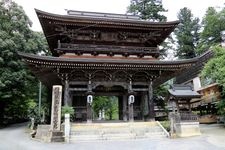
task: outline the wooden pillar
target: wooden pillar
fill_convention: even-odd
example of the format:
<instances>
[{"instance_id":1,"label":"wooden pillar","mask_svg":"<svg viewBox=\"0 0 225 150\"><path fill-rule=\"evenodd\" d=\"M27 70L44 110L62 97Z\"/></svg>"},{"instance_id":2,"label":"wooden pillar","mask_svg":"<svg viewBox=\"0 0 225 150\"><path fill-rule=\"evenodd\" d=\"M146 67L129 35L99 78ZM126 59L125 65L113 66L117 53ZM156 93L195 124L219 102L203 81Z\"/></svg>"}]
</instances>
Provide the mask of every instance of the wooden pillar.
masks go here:
<instances>
[{"instance_id":1,"label":"wooden pillar","mask_svg":"<svg viewBox=\"0 0 225 150\"><path fill-rule=\"evenodd\" d=\"M72 104L69 90L69 83L67 78L64 83L64 106L71 106Z\"/></svg>"},{"instance_id":2,"label":"wooden pillar","mask_svg":"<svg viewBox=\"0 0 225 150\"><path fill-rule=\"evenodd\" d=\"M144 120L144 116L145 106L145 95L143 91L141 94L141 95L140 110L141 108L141 119Z\"/></svg>"},{"instance_id":3,"label":"wooden pillar","mask_svg":"<svg viewBox=\"0 0 225 150\"><path fill-rule=\"evenodd\" d=\"M88 95L87 98L87 123L91 123L92 121L92 106L93 96L92 95Z\"/></svg>"},{"instance_id":4,"label":"wooden pillar","mask_svg":"<svg viewBox=\"0 0 225 150\"><path fill-rule=\"evenodd\" d=\"M190 114L191 112L191 103L192 102L188 101L188 108Z\"/></svg>"},{"instance_id":5,"label":"wooden pillar","mask_svg":"<svg viewBox=\"0 0 225 150\"><path fill-rule=\"evenodd\" d=\"M155 120L154 104L153 98L153 94L152 81L150 81L148 91L148 111L149 109L148 116L148 120Z\"/></svg>"},{"instance_id":6,"label":"wooden pillar","mask_svg":"<svg viewBox=\"0 0 225 150\"><path fill-rule=\"evenodd\" d=\"M133 122L134 120L134 112L133 107L134 99L134 95L130 95L128 99L128 104L129 118L129 122ZM131 100L132 98L130 97L133 97L133 101Z\"/></svg>"},{"instance_id":7,"label":"wooden pillar","mask_svg":"<svg viewBox=\"0 0 225 150\"><path fill-rule=\"evenodd\" d=\"M93 96L92 87L91 83L92 85L91 80L91 74L89 74L89 79L87 87L88 87L87 98L87 123L91 123L92 122L92 118L93 114L91 113L93 113L92 108Z\"/></svg>"},{"instance_id":8,"label":"wooden pillar","mask_svg":"<svg viewBox=\"0 0 225 150\"><path fill-rule=\"evenodd\" d=\"M124 95L123 96L123 121L127 121L127 94L126 94Z\"/></svg>"},{"instance_id":9,"label":"wooden pillar","mask_svg":"<svg viewBox=\"0 0 225 150\"><path fill-rule=\"evenodd\" d=\"M133 92L134 94L132 87L132 76L130 76L128 87L128 95L129 93L128 101L128 111L129 115L128 113L129 118L129 122L133 122L134 120L134 114L132 113L134 113L133 109L134 97Z\"/></svg>"},{"instance_id":10,"label":"wooden pillar","mask_svg":"<svg viewBox=\"0 0 225 150\"><path fill-rule=\"evenodd\" d=\"M118 105L119 109L119 120L123 120L123 97L122 96L118 96L118 103L119 107Z\"/></svg>"}]
</instances>

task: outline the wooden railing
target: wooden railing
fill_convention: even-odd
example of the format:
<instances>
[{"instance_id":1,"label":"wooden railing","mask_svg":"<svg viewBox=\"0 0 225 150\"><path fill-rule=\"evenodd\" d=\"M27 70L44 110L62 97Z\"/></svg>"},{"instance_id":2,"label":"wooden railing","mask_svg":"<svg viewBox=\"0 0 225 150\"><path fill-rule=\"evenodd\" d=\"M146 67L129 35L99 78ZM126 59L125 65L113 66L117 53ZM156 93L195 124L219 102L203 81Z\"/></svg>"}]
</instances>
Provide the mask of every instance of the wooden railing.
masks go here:
<instances>
[{"instance_id":1,"label":"wooden railing","mask_svg":"<svg viewBox=\"0 0 225 150\"><path fill-rule=\"evenodd\" d=\"M78 52L82 53L86 52L91 53L108 54L112 53L113 54L125 54L123 53L132 54L142 54L146 55L157 54L159 53L159 49L156 47L140 47L126 46L122 46L104 45L100 45L82 44L77 44L63 43L59 43L58 46L59 47L55 50L58 50L66 52Z\"/></svg>"}]
</instances>

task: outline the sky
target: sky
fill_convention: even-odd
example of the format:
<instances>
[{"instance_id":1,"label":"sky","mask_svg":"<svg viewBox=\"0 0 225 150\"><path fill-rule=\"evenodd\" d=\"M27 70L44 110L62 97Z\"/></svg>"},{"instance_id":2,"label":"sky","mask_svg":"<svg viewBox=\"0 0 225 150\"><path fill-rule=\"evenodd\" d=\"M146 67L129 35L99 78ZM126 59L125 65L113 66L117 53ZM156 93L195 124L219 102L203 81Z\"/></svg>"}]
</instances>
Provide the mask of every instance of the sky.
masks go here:
<instances>
[{"instance_id":1,"label":"sky","mask_svg":"<svg viewBox=\"0 0 225 150\"><path fill-rule=\"evenodd\" d=\"M66 13L65 9L71 10L88 11L100 12L111 13L118 13L125 14L127 9L127 7L130 3L130 0L13 0L17 3L21 6L22 6L28 16L31 20L33 22L32 29L36 31L42 31L41 27L35 12L35 8L40 10L45 11L52 13L60 14L65 15ZM186 7L190 8L195 17L203 18L201 17L204 16L205 12L208 7L215 7L219 9L222 6L224 6L225 0L162 0L163 4L163 7L169 11L165 14L167 17L168 21L172 21L177 20L177 14L181 8Z\"/></svg>"}]
</instances>

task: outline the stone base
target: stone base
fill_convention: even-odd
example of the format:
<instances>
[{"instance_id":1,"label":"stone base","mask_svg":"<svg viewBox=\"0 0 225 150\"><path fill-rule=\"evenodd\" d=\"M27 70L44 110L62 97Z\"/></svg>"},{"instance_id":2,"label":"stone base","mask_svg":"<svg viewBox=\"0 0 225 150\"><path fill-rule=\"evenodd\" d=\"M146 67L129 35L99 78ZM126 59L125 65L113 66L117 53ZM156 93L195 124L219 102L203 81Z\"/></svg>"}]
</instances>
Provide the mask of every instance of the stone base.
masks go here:
<instances>
[{"instance_id":1,"label":"stone base","mask_svg":"<svg viewBox=\"0 0 225 150\"><path fill-rule=\"evenodd\" d=\"M38 125L36 133L35 138L36 139L40 140L44 142L64 142L64 136L62 131L53 131L49 130L51 129L51 126L49 125Z\"/></svg>"},{"instance_id":2,"label":"stone base","mask_svg":"<svg viewBox=\"0 0 225 150\"><path fill-rule=\"evenodd\" d=\"M175 131L177 136L180 137L185 137L194 136L201 135L199 126L199 122L182 122L180 123L176 123L175 126Z\"/></svg>"},{"instance_id":3,"label":"stone base","mask_svg":"<svg viewBox=\"0 0 225 150\"><path fill-rule=\"evenodd\" d=\"M49 138L50 142L64 142L65 140L63 134L63 132L61 131L50 131L50 140Z\"/></svg>"},{"instance_id":4,"label":"stone base","mask_svg":"<svg viewBox=\"0 0 225 150\"><path fill-rule=\"evenodd\" d=\"M38 125L37 127L36 136L35 134L35 139L37 139L45 142L49 142L50 131L49 133L51 126L49 125Z\"/></svg>"}]
</instances>

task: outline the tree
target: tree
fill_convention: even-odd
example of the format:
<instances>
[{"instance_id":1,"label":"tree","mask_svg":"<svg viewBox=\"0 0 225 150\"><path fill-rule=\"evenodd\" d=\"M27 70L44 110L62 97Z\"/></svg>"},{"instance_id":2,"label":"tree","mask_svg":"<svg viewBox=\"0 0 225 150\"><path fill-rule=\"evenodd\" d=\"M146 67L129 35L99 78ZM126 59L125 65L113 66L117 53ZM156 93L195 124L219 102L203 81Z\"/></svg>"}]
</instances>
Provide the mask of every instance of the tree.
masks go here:
<instances>
[{"instance_id":1,"label":"tree","mask_svg":"<svg viewBox=\"0 0 225 150\"><path fill-rule=\"evenodd\" d=\"M222 86L224 91L225 87L225 55L225 49L219 46L215 46L217 47L213 47L214 57L209 60L202 71L201 75L203 78L207 78L210 77L210 78L221 86Z\"/></svg>"},{"instance_id":2,"label":"tree","mask_svg":"<svg viewBox=\"0 0 225 150\"><path fill-rule=\"evenodd\" d=\"M214 52L214 57L209 60L202 71L201 76L204 78L209 78L216 82L217 83L222 87L222 91L221 95L222 99L217 105L218 111L219 114L225 117L225 64L225 48L219 47L221 46L217 46L212 48Z\"/></svg>"},{"instance_id":3,"label":"tree","mask_svg":"<svg viewBox=\"0 0 225 150\"><path fill-rule=\"evenodd\" d=\"M161 0L131 0L131 3L129 7L127 12L136 15L140 15L141 18L145 20L158 21L166 21L167 18L163 15L159 13L162 13L167 11L163 8Z\"/></svg>"},{"instance_id":4,"label":"tree","mask_svg":"<svg viewBox=\"0 0 225 150\"><path fill-rule=\"evenodd\" d=\"M199 39L199 30L200 32L199 18L195 18L191 12L191 10L185 7L181 9L180 10L178 14L178 18L180 22L180 23L176 29L175 28L175 33L174 31L177 41L177 46L176 55L178 58L185 59L192 58L196 56L196 49Z\"/></svg>"},{"instance_id":5,"label":"tree","mask_svg":"<svg viewBox=\"0 0 225 150\"><path fill-rule=\"evenodd\" d=\"M2 0L0 3L0 59L0 107L1 105L0 114L0 124L4 118L6 122L8 117L14 120L19 120L25 118L27 114L28 105L30 100L37 96L36 92L37 86L37 81L31 74L24 65L24 64L17 55L17 51L20 51L30 53L37 53L41 51L45 51L47 49L47 45L45 40L43 34L35 32L29 29L31 22L24 12L22 8L15 3L10 0Z\"/></svg>"},{"instance_id":6,"label":"tree","mask_svg":"<svg viewBox=\"0 0 225 150\"><path fill-rule=\"evenodd\" d=\"M94 111L96 116L98 116L99 111L100 111L104 110L106 115L109 119L110 120L114 119L113 116L115 116L115 115L118 111L118 101L116 97L99 96L98 96L96 97L94 97L93 106Z\"/></svg>"},{"instance_id":7,"label":"tree","mask_svg":"<svg viewBox=\"0 0 225 150\"><path fill-rule=\"evenodd\" d=\"M218 12L217 12L215 8L211 7L209 7L208 10L207 10L202 22L203 30L201 33L200 38L201 39L198 48L198 53L201 53L207 50L212 46L214 46L221 42L221 31L225 30L225 8Z\"/></svg>"}]
</instances>

